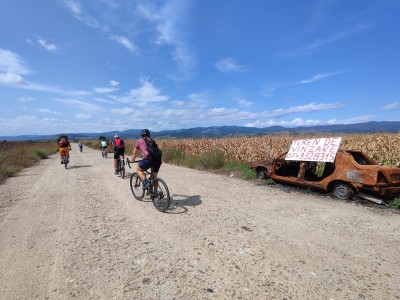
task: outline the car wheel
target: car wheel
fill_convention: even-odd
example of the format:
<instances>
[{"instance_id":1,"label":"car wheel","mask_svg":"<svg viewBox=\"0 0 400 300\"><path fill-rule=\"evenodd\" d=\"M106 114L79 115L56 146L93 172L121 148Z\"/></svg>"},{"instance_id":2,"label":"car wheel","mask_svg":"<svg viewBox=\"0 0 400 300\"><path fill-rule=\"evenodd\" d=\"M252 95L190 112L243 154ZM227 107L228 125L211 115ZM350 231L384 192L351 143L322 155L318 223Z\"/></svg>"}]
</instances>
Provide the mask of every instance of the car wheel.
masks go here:
<instances>
[{"instance_id":1,"label":"car wheel","mask_svg":"<svg viewBox=\"0 0 400 300\"><path fill-rule=\"evenodd\" d=\"M335 196L340 199L345 200L349 199L352 197L353 193L353 189L348 184L344 183L339 183L334 186L333 191L334 196Z\"/></svg>"},{"instance_id":2,"label":"car wheel","mask_svg":"<svg viewBox=\"0 0 400 300\"><path fill-rule=\"evenodd\" d=\"M259 179L266 179L265 172L265 168L257 168L256 171L256 178Z\"/></svg>"}]
</instances>

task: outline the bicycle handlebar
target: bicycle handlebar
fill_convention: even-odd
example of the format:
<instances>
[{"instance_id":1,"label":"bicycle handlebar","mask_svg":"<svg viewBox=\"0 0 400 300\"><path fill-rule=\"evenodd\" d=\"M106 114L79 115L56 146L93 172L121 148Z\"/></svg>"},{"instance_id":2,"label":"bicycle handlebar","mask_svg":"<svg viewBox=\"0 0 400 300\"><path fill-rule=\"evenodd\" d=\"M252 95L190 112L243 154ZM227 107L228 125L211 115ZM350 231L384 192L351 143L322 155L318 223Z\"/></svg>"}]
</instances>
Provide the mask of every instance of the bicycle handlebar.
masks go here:
<instances>
[{"instance_id":1,"label":"bicycle handlebar","mask_svg":"<svg viewBox=\"0 0 400 300\"><path fill-rule=\"evenodd\" d=\"M129 164L133 163L137 163L141 161L142 160L135 160L134 162L130 161L128 157L127 156L126 161L130 169L131 167L131 165Z\"/></svg>"}]
</instances>

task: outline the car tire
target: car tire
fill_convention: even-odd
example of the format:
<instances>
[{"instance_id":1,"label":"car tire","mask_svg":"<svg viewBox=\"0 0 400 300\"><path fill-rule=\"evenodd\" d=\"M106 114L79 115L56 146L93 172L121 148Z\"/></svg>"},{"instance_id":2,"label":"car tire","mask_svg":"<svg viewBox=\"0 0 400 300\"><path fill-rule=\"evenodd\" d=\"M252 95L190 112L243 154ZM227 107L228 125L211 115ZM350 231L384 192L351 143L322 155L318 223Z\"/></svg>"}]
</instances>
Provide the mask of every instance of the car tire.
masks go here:
<instances>
[{"instance_id":1,"label":"car tire","mask_svg":"<svg viewBox=\"0 0 400 300\"><path fill-rule=\"evenodd\" d=\"M348 184L342 182L337 184L336 184L333 189L333 195L338 198L344 200L350 199L353 196L354 192L351 186Z\"/></svg>"},{"instance_id":2,"label":"car tire","mask_svg":"<svg viewBox=\"0 0 400 300\"><path fill-rule=\"evenodd\" d=\"M256 171L256 178L259 179L266 179L265 172L265 168L257 168Z\"/></svg>"}]
</instances>

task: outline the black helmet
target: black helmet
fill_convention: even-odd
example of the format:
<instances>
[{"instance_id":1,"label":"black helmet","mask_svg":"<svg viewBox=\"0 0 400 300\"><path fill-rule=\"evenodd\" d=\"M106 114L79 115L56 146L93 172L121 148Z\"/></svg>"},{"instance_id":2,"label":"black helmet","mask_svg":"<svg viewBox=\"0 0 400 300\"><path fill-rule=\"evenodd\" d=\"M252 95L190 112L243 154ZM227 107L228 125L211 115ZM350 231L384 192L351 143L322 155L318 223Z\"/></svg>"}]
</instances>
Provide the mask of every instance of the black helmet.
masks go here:
<instances>
[{"instance_id":1,"label":"black helmet","mask_svg":"<svg viewBox=\"0 0 400 300\"><path fill-rule=\"evenodd\" d=\"M150 136L150 131L147 129L143 129L141 132L141 137L146 137Z\"/></svg>"}]
</instances>

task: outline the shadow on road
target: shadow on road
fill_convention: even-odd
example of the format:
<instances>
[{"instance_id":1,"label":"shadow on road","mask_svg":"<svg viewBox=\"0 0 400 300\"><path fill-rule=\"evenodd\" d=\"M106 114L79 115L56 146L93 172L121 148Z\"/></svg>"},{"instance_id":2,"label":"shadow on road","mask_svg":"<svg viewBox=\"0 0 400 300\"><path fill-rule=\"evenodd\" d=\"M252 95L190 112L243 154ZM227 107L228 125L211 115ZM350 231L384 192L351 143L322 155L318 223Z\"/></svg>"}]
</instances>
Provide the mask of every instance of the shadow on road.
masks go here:
<instances>
[{"instance_id":1,"label":"shadow on road","mask_svg":"<svg viewBox=\"0 0 400 300\"><path fill-rule=\"evenodd\" d=\"M68 166L68 169L76 169L81 168L92 167L92 165L81 165L83 166L75 165L71 165L73 166Z\"/></svg>"},{"instance_id":2,"label":"shadow on road","mask_svg":"<svg viewBox=\"0 0 400 300\"><path fill-rule=\"evenodd\" d=\"M185 213L188 211L188 207L193 206L197 206L201 204L202 202L200 196L201 195L186 196L188 195L180 195L174 194L172 195L171 196L171 201L169 209L165 212L167 213L180 214Z\"/></svg>"}]
</instances>

